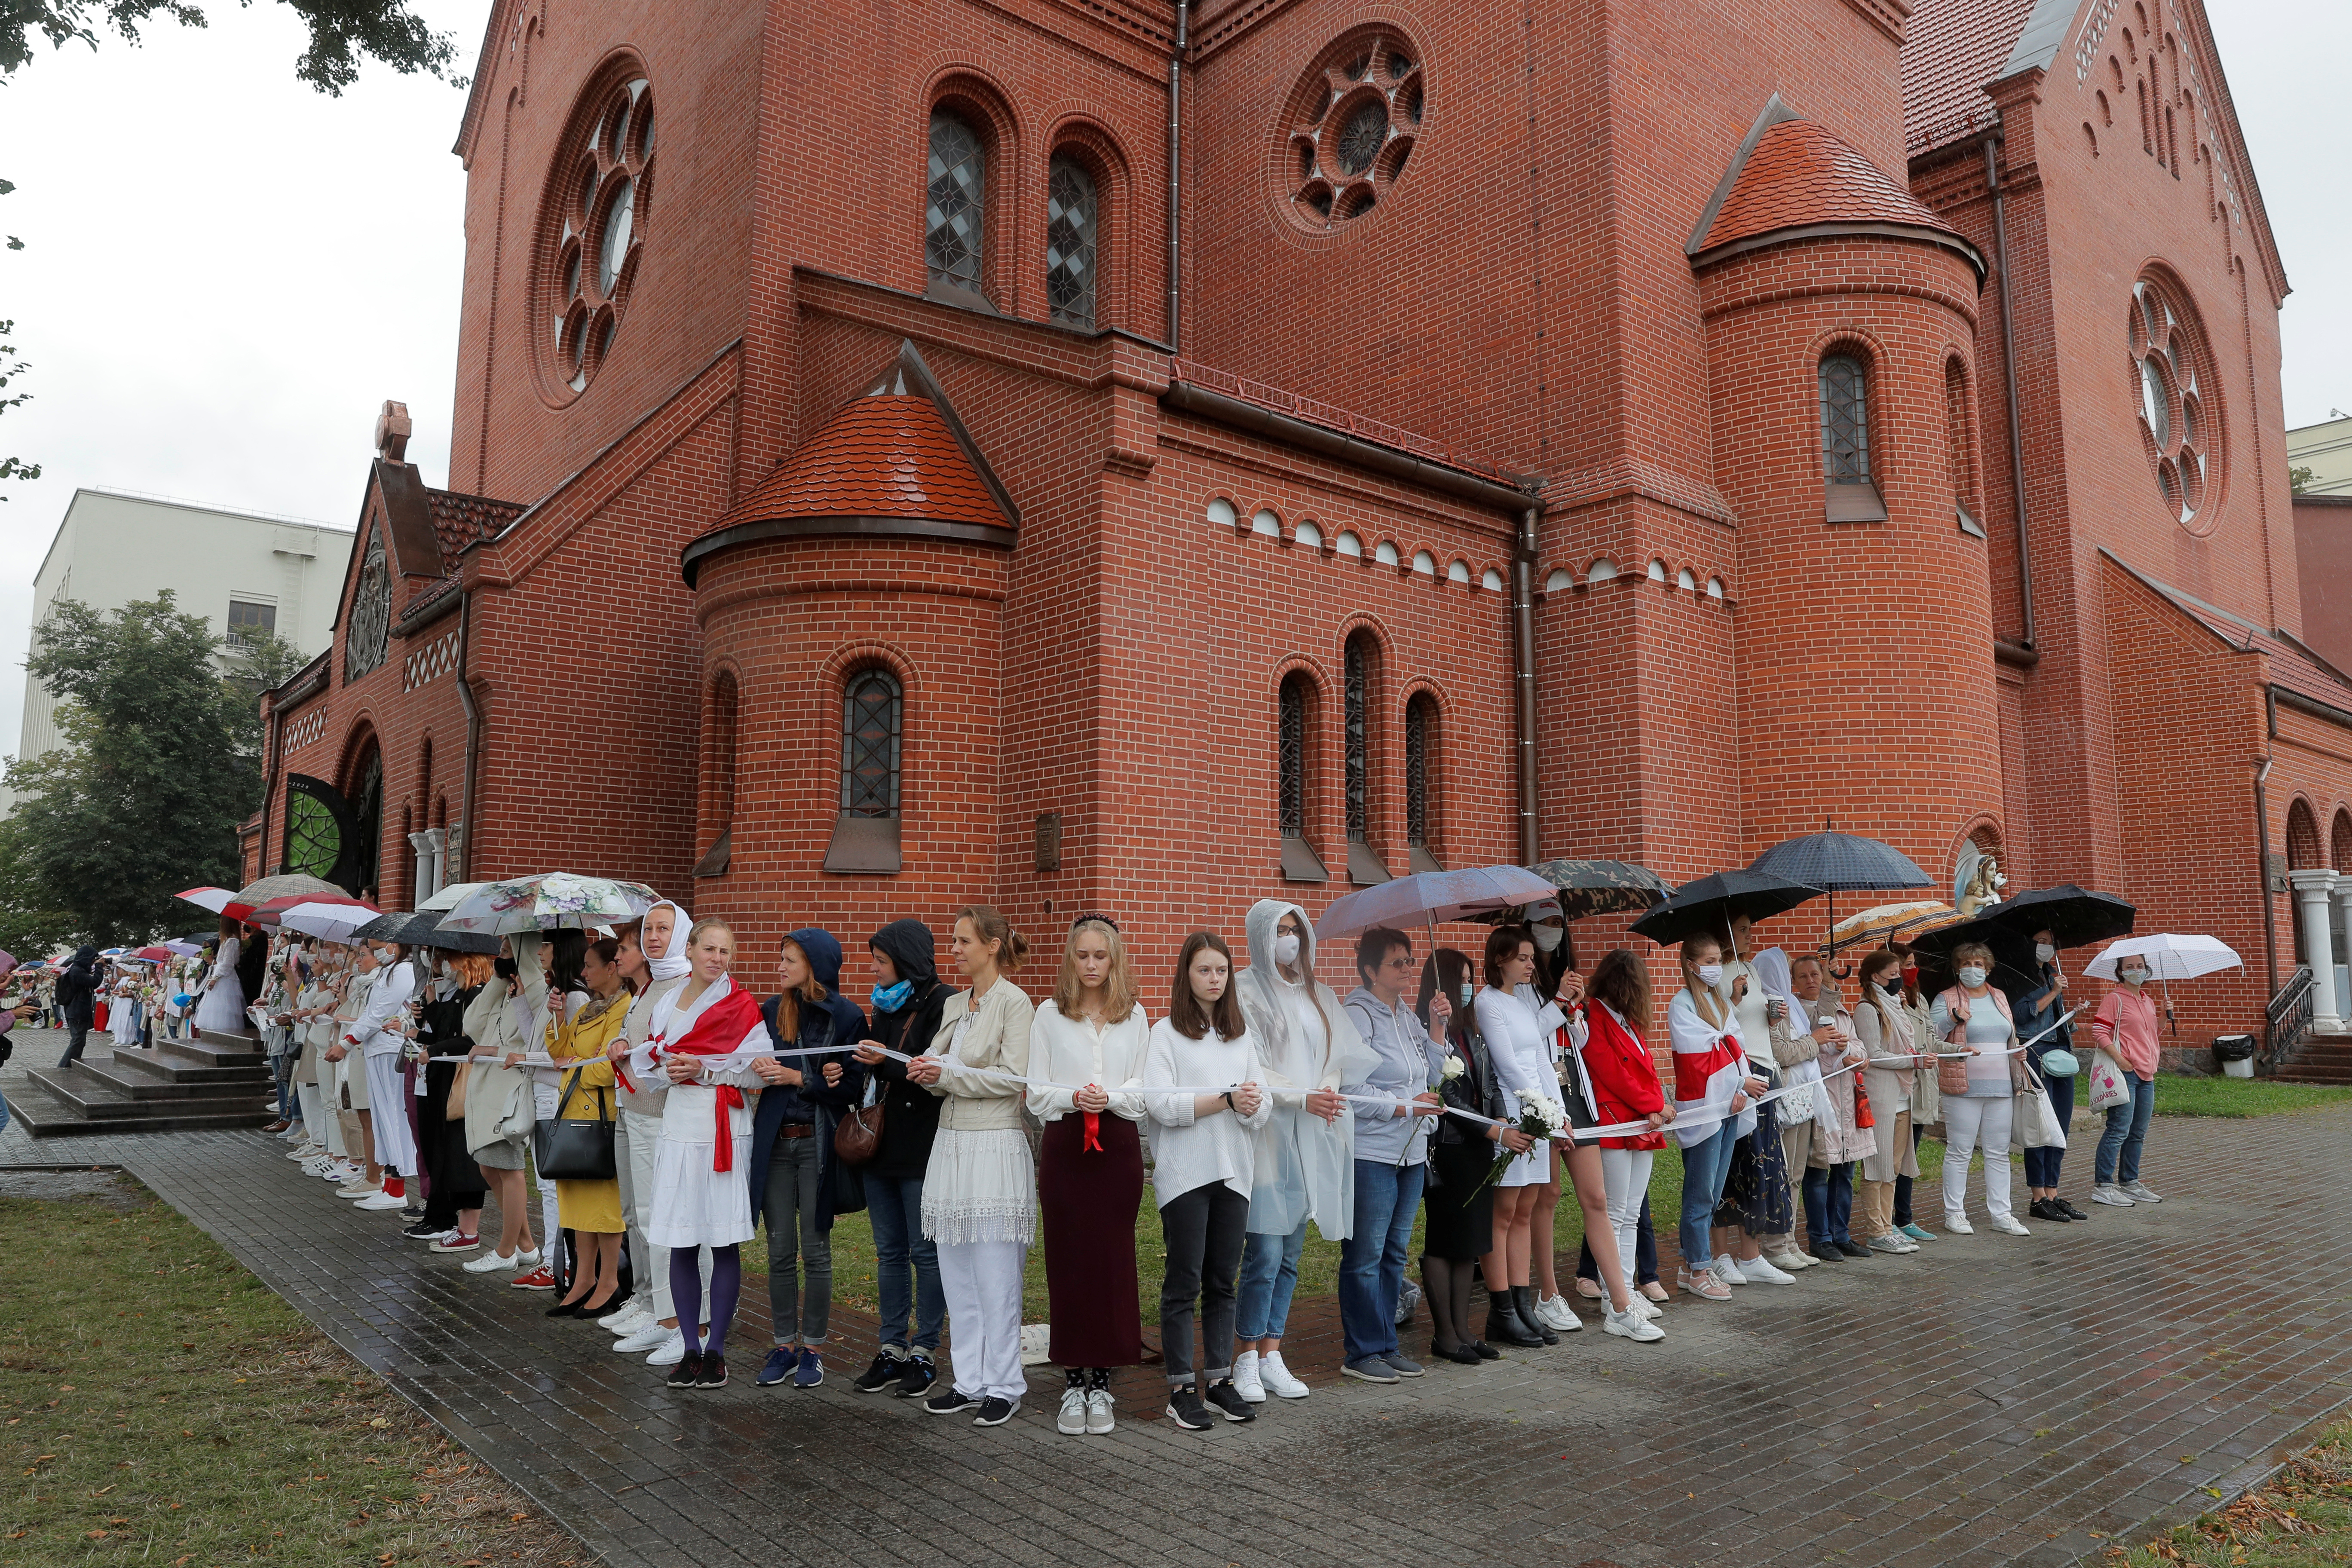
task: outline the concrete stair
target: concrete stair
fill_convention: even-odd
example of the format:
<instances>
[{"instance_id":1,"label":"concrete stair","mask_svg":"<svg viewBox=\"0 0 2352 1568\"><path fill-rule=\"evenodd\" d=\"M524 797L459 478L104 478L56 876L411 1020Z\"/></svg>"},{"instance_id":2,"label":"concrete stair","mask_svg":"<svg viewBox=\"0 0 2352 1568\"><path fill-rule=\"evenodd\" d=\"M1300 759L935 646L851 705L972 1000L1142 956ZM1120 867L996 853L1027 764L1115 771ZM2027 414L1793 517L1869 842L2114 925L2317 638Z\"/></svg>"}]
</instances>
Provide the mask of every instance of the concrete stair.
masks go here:
<instances>
[{"instance_id":1,"label":"concrete stair","mask_svg":"<svg viewBox=\"0 0 2352 1568\"><path fill-rule=\"evenodd\" d=\"M2314 1033L2302 1043L2288 1061L2279 1064L2273 1076L2283 1081L2352 1086L2352 1031L2335 1030Z\"/></svg>"},{"instance_id":2,"label":"concrete stair","mask_svg":"<svg viewBox=\"0 0 2352 1568\"><path fill-rule=\"evenodd\" d=\"M274 1117L269 1107L273 1083L258 1037L250 1033L209 1030L192 1040L161 1042L154 1048L118 1047L112 1056L34 1070L10 1095L10 1110L34 1139L89 1134L266 1126Z\"/></svg>"}]
</instances>

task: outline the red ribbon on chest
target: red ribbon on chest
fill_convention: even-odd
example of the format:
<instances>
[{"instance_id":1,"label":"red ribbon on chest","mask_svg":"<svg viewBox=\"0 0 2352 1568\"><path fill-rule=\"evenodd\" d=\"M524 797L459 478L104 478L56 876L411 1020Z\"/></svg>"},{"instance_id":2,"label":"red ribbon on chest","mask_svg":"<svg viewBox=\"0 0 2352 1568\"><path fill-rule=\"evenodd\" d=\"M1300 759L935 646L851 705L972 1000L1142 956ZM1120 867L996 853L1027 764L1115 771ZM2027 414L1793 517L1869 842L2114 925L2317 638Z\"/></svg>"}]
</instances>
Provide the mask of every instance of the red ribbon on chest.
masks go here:
<instances>
[{"instance_id":1,"label":"red ribbon on chest","mask_svg":"<svg viewBox=\"0 0 2352 1568\"><path fill-rule=\"evenodd\" d=\"M758 1004L730 979L730 994L707 1006L682 1038L657 1043L655 1055L730 1056L762 1021ZM730 1111L747 1104L740 1089L731 1085L713 1085L716 1093L713 1172L723 1173L733 1170Z\"/></svg>"}]
</instances>

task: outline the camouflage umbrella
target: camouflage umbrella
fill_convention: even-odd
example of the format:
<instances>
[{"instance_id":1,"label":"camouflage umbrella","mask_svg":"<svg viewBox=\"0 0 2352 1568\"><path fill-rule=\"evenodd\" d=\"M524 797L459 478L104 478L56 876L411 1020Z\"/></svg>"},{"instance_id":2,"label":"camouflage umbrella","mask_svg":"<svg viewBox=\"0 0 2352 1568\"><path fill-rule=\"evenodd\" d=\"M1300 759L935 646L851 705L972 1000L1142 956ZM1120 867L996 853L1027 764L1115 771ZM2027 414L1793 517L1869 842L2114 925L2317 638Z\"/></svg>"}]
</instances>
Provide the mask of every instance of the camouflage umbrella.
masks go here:
<instances>
[{"instance_id":1,"label":"camouflage umbrella","mask_svg":"<svg viewBox=\"0 0 2352 1568\"><path fill-rule=\"evenodd\" d=\"M1672 889L1657 873L1637 864L1617 860L1558 858L1541 862L1528 868L1555 888L1564 920L1570 921L1607 913L1644 911L1667 899ZM1524 905L1509 910L1476 914L1466 918L1483 923L1494 923L1517 917Z\"/></svg>"}]
</instances>

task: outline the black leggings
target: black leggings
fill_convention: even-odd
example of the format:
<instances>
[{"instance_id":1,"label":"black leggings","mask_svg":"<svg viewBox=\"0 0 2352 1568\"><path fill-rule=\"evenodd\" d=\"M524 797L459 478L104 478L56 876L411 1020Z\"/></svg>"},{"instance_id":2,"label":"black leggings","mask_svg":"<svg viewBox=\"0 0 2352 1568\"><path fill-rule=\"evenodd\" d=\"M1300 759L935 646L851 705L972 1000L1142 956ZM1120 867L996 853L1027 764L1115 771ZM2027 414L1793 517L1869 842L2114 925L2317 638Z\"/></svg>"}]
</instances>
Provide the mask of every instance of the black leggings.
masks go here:
<instances>
[{"instance_id":1,"label":"black leggings","mask_svg":"<svg viewBox=\"0 0 2352 1568\"><path fill-rule=\"evenodd\" d=\"M1235 1322L1237 1277L1245 1241L1249 1200L1221 1182L1213 1182L1171 1199L1160 1207L1166 1258L1161 1301L1163 1365L1171 1387L1192 1382L1196 1301L1202 1348L1202 1387L1230 1375Z\"/></svg>"}]
</instances>

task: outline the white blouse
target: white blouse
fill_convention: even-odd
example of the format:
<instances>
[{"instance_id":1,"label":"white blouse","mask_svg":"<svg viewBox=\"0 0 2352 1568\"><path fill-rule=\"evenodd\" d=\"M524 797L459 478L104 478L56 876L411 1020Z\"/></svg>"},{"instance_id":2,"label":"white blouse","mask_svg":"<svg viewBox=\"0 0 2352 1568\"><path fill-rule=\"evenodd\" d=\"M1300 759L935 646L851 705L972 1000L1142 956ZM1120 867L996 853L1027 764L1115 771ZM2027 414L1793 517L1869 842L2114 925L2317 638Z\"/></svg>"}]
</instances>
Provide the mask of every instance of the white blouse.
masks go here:
<instances>
[{"instance_id":1,"label":"white blouse","mask_svg":"<svg viewBox=\"0 0 2352 1568\"><path fill-rule=\"evenodd\" d=\"M1147 1112L1141 1079L1151 1031L1144 1010L1139 1003L1126 1019L1100 1027L1063 1015L1050 998L1036 1008L1032 1024L1028 1064L1027 1109L1042 1122L1050 1123L1076 1110L1072 1089L1044 1087L1055 1083L1099 1086L1109 1092L1109 1111L1129 1121L1142 1121Z\"/></svg>"},{"instance_id":2,"label":"white blouse","mask_svg":"<svg viewBox=\"0 0 2352 1568\"><path fill-rule=\"evenodd\" d=\"M1559 1081L1551 1066L1550 1041L1565 1019L1557 1005L1549 1003L1538 1013L1514 994L1486 987L1477 992L1474 1004L1477 1023L1506 1092L1506 1112L1512 1117L1518 1115L1522 1096L1558 1100Z\"/></svg>"},{"instance_id":3,"label":"white blouse","mask_svg":"<svg viewBox=\"0 0 2352 1568\"><path fill-rule=\"evenodd\" d=\"M1189 1192L1219 1182L1245 1199L1251 1194L1255 1172L1251 1132L1265 1124L1271 1113L1271 1095L1262 1093L1255 1116L1220 1110L1205 1119L1195 1118L1195 1093L1265 1079L1253 1036L1247 1031L1229 1040L1212 1030L1196 1041L1180 1034L1166 1017L1150 1029L1142 1078L1150 1114L1158 1130L1153 1138L1155 1199L1160 1207Z\"/></svg>"}]
</instances>

